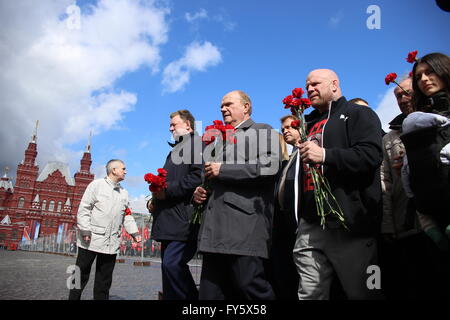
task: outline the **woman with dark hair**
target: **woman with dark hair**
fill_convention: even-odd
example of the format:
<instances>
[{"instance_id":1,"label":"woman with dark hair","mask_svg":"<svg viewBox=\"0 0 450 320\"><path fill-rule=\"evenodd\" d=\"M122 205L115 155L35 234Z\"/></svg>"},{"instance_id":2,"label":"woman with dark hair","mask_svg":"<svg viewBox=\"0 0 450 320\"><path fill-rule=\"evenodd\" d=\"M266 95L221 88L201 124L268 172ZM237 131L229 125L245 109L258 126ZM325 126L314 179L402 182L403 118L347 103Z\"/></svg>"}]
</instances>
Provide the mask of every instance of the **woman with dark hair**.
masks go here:
<instances>
[{"instance_id":1,"label":"woman with dark hair","mask_svg":"<svg viewBox=\"0 0 450 320\"><path fill-rule=\"evenodd\" d=\"M449 169L450 165L450 58L442 53L431 53L417 60L413 68L413 81L412 85L414 90L413 105L416 112L410 113L403 123L403 134L401 138L405 145L409 165L410 175L404 180L407 193L409 189L414 195L415 204L421 213L434 216L446 226L450 224L450 210L443 203L442 199L450 199Z\"/></svg>"},{"instance_id":2,"label":"woman with dark hair","mask_svg":"<svg viewBox=\"0 0 450 320\"><path fill-rule=\"evenodd\" d=\"M417 60L413 68L413 88L414 92L413 103L416 111L420 111L439 114L450 117L450 57L441 53L431 53Z\"/></svg>"},{"instance_id":3,"label":"woman with dark hair","mask_svg":"<svg viewBox=\"0 0 450 320\"><path fill-rule=\"evenodd\" d=\"M422 226L425 232L433 241L439 249L432 253L429 263L433 266L433 282L439 295L444 294L450 285L450 208L449 204L450 194L450 59L447 55L440 53L431 53L417 60L413 68L412 76L414 93L413 98L413 106L416 111L409 114L403 123L403 135L400 137L404 144L406 153L402 170L402 178L405 191L412 200L419 214Z\"/></svg>"}]
</instances>

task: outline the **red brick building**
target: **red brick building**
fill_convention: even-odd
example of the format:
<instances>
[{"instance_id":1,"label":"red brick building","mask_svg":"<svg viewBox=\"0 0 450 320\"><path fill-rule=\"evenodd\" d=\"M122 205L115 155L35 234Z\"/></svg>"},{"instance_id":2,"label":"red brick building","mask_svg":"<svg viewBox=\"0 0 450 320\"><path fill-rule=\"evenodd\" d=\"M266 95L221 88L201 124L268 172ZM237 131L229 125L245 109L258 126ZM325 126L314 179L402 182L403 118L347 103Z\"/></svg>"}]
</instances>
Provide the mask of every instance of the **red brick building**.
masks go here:
<instances>
[{"instance_id":1,"label":"red brick building","mask_svg":"<svg viewBox=\"0 0 450 320\"><path fill-rule=\"evenodd\" d=\"M90 173L91 158L89 142L80 162L80 169L72 178L68 165L60 162L49 162L40 173L36 161L37 153L36 130L25 152L24 160L18 165L15 187L7 174L7 169L0 181L0 229L0 245L4 245L17 244L25 237L33 240L47 235L56 234L61 238L72 236L76 226L76 217L79 204L87 185L94 179L94 175Z\"/></svg>"}]
</instances>

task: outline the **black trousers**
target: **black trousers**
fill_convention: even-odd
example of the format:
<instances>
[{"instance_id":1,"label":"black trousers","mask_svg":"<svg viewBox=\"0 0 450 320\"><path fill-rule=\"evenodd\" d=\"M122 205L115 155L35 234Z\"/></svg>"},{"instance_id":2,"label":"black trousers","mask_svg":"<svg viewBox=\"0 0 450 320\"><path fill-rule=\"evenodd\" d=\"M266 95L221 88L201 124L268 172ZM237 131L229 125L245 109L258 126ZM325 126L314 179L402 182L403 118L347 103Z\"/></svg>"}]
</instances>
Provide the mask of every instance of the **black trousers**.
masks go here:
<instances>
[{"instance_id":1,"label":"black trousers","mask_svg":"<svg viewBox=\"0 0 450 320\"><path fill-rule=\"evenodd\" d=\"M253 256L244 256L224 254L208 253L203 253L203 259L202 270L200 283L199 300L243 300L271 300L275 299L274 293L270 284L266 279L262 258Z\"/></svg>"},{"instance_id":2,"label":"black trousers","mask_svg":"<svg viewBox=\"0 0 450 320\"><path fill-rule=\"evenodd\" d=\"M93 261L97 258L96 263L96 269L94 287L93 294L94 292L94 300L109 300L109 292L112 282L112 276L116 260L116 254L108 254L98 253L78 247L78 254L76 264L80 269L81 282L80 280L81 288L79 289L71 289L69 293L69 300L80 300L82 292L88 282Z\"/></svg>"},{"instance_id":3,"label":"black trousers","mask_svg":"<svg viewBox=\"0 0 450 320\"><path fill-rule=\"evenodd\" d=\"M296 238L296 234L282 228L281 230L273 231L273 236L270 260L268 261L267 268L269 279L274 291L277 300L298 300L298 295L299 277L296 266L293 259L293 251Z\"/></svg>"}]
</instances>

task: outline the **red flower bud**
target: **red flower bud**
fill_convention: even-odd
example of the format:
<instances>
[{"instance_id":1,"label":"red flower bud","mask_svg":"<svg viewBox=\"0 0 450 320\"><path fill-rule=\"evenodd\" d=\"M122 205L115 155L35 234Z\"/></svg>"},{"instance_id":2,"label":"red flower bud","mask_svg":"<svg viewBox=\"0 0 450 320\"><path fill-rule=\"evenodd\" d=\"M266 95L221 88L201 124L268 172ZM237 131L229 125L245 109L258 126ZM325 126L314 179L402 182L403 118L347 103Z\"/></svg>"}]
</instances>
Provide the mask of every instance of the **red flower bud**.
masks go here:
<instances>
[{"instance_id":1,"label":"red flower bud","mask_svg":"<svg viewBox=\"0 0 450 320\"><path fill-rule=\"evenodd\" d=\"M308 98L302 98L301 101L304 106L309 106L307 107L311 106L312 103L311 102Z\"/></svg>"},{"instance_id":2,"label":"red flower bud","mask_svg":"<svg viewBox=\"0 0 450 320\"><path fill-rule=\"evenodd\" d=\"M159 175L159 176L164 177L168 176L167 175L167 171L165 169L161 168L160 168L158 169L157 170L157 171Z\"/></svg>"},{"instance_id":3,"label":"red flower bud","mask_svg":"<svg viewBox=\"0 0 450 320\"><path fill-rule=\"evenodd\" d=\"M292 95L296 98L301 98L304 93L303 89L301 88L296 88L292 90Z\"/></svg>"},{"instance_id":4,"label":"red flower bud","mask_svg":"<svg viewBox=\"0 0 450 320\"><path fill-rule=\"evenodd\" d=\"M285 97L282 102L283 102L283 105L284 103L287 107L284 108L288 108L292 101L294 97L291 95L289 95Z\"/></svg>"},{"instance_id":5,"label":"red flower bud","mask_svg":"<svg viewBox=\"0 0 450 320\"><path fill-rule=\"evenodd\" d=\"M388 85L392 82L394 82L397 77L397 74L395 73L390 73L386 76L385 81L386 85Z\"/></svg>"},{"instance_id":6,"label":"red flower bud","mask_svg":"<svg viewBox=\"0 0 450 320\"><path fill-rule=\"evenodd\" d=\"M291 123L291 127L294 128L298 129L300 126L300 120L293 120Z\"/></svg>"},{"instance_id":7,"label":"red flower bud","mask_svg":"<svg viewBox=\"0 0 450 320\"><path fill-rule=\"evenodd\" d=\"M302 100L300 99L293 99L291 103L291 106L300 106L302 104Z\"/></svg>"},{"instance_id":8,"label":"red flower bud","mask_svg":"<svg viewBox=\"0 0 450 320\"><path fill-rule=\"evenodd\" d=\"M406 60L407 62L411 63L415 63L417 59L416 58L416 57L418 53L417 49L416 51L409 52L407 57Z\"/></svg>"}]
</instances>

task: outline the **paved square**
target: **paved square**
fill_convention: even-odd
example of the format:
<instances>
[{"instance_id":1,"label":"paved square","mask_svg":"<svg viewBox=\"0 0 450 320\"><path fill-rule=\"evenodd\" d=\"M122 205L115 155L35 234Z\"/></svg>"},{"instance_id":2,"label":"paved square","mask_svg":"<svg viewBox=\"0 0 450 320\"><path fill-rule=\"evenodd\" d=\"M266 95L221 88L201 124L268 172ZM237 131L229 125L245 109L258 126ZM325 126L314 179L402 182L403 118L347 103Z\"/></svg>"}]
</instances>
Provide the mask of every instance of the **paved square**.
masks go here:
<instances>
[{"instance_id":1,"label":"paved square","mask_svg":"<svg viewBox=\"0 0 450 320\"><path fill-rule=\"evenodd\" d=\"M23 251L8 251L0 249L0 300L64 300L68 298L67 280L71 274L65 272L68 266L75 264L76 258L54 254ZM160 259L144 259L144 261L151 261L151 267L134 266L133 261L140 261L139 257L117 257L125 259L125 263L116 263L113 275L113 280L110 292L110 300L157 300L162 287L161 280ZM88 284L83 292L82 300L93 300L93 287L95 272L95 262L94 260ZM201 261L191 261L190 266L195 282L199 283L201 268Z\"/></svg>"}]
</instances>

